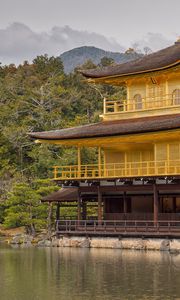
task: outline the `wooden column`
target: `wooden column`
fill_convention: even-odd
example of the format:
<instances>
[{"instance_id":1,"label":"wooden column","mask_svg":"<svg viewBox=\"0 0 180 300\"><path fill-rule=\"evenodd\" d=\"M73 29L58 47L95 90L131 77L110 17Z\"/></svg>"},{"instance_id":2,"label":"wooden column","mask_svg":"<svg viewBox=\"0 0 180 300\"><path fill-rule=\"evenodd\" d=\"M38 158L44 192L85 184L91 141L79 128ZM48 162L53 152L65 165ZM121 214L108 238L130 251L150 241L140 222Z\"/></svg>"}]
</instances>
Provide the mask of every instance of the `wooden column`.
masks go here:
<instances>
[{"instance_id":1,"label":"wooden column","mask_svg":"<svg viewBox=\"0 0 180 300\"><path fill-rule=\"evenodd\" d=\"M100 189L100 187L98 187L98 221L101 222L102 220L102 193Z\"/></svg>"},{"instance_id":2,"label":"wooden column","mask_svg":"<svg viewBox=\"0 0 180 300\"><path fill-rule=\"evenodd\" d=\"M81 193L78 191L77 207L77 217L78 221L80 221L82 216L81 215Z\"/></svg>"},{"instance_id":3,"label":"wooden column","mask_svg":"<svg viewBox=\"0 0 180 300\"><path fill-rule=\"evenodd\" d=\"M105 218L106 216L107 205L106 204L106 199L104 199L103 202L103 217L105 221L107 219Z\"/></svg>"},{"instance_id":4,"label":"wooden column","mask_svg":"<svg viewBox=\"0 0 180 300\"><path fill-rule=\"evenodd\" d=\"M49 239L51 237L52 229L52 217L53 209L52 202L49 202L48 210L47 225L47 233Z\"/></svg>"},{"instance_id":5,"label":"wooden column","mask_svg":"<svg viewBox=\"0 0 180 300\"><path fill-rule=\"evenodd\" d=\"M172 202L173 200L173 213L176 213L176 197L173 197Z\"/></svg>"},{"instance_id":6,"label":"wooden column","mask_svg":"<svg viewBox=\"0 0 180 300\"><path fill-rule=\"evenodd\" d=\"M158 193L156 184L154 184L153 187L154 204L154 224L157 225L158 219L159 204L158 197Z\"/></svg>"},{"instance_id":7,"label":"wooden column","mask_svg":"<svg viewBox=\"0 0 180 300\"><path fill-rule=\"evenodd\" d=\"M166 105L171 105L175 103L168 103L170 102L170 98L171 98L169 94L169 82L168 77L166 77L165 86L166 100L165 106Z\"/></svg>"},{"instance_id":8,"label":"wooden column","mask_svg":"<svg viewBox=\"0 0 180 300\"><path fill-rule=\"evenodd\" d=\"M78 177L81 177L81 149L78 145Z\"/></svg>"},{"instance_id":9,"label":"wooden column","mask_svg":"<svg viewBox=\"0 0 180 300\"><path fill-rule=\"evenodd\" d=\"M124 163L124 176L126 176L127 175L129 170L128 170L127 166L128 168L127 159L127 152L125 152Z\"/></svg>"},{"instance_id":10,"label":"wooden column","mask_svg":"<svg viewBox=\"0 0 180 300\"><path fill-rule=\"evenodd\" d=\"M84 200L82 203L82 219L85 220L86 220L87 216L87 204Z\"/></svg>"},{"instance_id":11,"label":"wooden column","mask_svg":"<svg viewBox=\"0 0 180 300\"><path fill-rule=\"evenodd\" d=\"M160 212L163 213L164 212L164 208L163 197L161 197L160 200Z\"/></svg>"},{"instance_id":12,"label":"wooden column","mask_svg":"<svg viewBox=\"0 0 180 300\"><path fill-rule=\"evenodd\" d=\"M98 147L98 172L100 174L98 174L100 178L102 174L101 173L102 162L101 161L101 147Z\"/></svg>"},{"instance_id":13,"label":"wooden column","mask_svg":"<svg viewBox=\"0 0 180 300\"><path fill-rule=\"evenodd\" d=\"M126 83L127 91L127 104L124 108L125 111L131 110L130 103L130 87L128 83Z\"/></svg>"},{"instance_id":14,"label":"wooden column","mask_svg":"<svg viewBox=\"0 0 180 300\"><path fill-rule=\"evenodd\" d=\"M56 213L56 220L59 220L60 218L60 202L57 202Z\"/></svg>"},{"instance_id":15,"label":"wooden column","mask_svg":"<svg viewBox=\"0 0 180 300\"><path fill-rule=\"evenodd\" d=\"M104 98L103 101L103 114L106 114L106 98Z\"/></svg>"},{"instance_id":16,"label":"wooden column","mask_svg":"<svg viewBox=\"0 0 180 300\"><path fill-rule=\"evenodd\" d=\"M124 192L123 195L123 211L125 215L127 212L127 203L126 192Z\"/></svg>"}]
</instances>

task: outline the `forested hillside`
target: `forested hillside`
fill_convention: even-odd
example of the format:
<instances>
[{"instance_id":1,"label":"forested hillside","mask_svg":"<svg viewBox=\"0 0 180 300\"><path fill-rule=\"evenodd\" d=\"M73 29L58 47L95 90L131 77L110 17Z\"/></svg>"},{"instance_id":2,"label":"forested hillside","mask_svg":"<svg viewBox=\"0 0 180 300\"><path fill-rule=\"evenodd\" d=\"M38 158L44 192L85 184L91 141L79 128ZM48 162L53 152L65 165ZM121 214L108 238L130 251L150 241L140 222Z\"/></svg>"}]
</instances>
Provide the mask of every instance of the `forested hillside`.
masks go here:
<instances>
[{"instance_id":1,"label":"forested hillside","mask_svg":"<svg viewBox=\"0 0 180 300\"><path fill-rule=\"evenodd\" d=\"M90 59L93 63L97 65L101 63L101 58L106 57L111 59L116 63L123 63L138 58L143 55L138 53L137 53L132 49L127 50L125 53L112 52L103 50L95 47L85 46L81 47L75 48L69 51L67 51L60 55L60 59L62 60L64 67L65 73L69 73L74 70L74 68L83 64L88 60Z\"/></svg>"},{"instance_id":2,"label":"forested hillside","mask_svg":"<svg viewBox=\"0 0 180 300\"><path fill-rule=\"evenodd\" d=\"M41 197L58 188L53 182L47 179L52 177L52 166L58 164L67 164L76 163L75 149L63 149L59 147L44 145L37 145L29 138L27 133L31 131L40 131L64 128L97 121L99 113L102 112L102 102L101 95L108 96L112 95L119 97L123 95L124 91L122 88L115 88L107 86L95 87L86 83L80 74L76 70L67 75L64 71L63 64L59 58L44 56L36 57L31 65L27 62L17 67L15 65L3 66L0 67L0 163L0 222L4 223L6 227L26 225L28 229L32 231L32 228L45 226L46 220L46 206L39 203ZM91 160L92 153L84 149L84 161ZM81 68L87 68L96 67L91 61L87 61ZM113 61L104 57L100 64L111 64Z\"/></svg>"}]
</instances>

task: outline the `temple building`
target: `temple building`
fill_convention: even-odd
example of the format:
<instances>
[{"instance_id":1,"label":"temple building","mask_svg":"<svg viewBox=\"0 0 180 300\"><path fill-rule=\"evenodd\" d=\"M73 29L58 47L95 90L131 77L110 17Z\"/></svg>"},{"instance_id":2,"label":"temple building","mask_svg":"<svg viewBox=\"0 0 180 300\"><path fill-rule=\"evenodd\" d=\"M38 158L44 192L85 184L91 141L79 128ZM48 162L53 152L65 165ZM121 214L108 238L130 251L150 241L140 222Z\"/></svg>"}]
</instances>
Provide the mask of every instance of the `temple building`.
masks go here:
<instances>
[{"instance_id":1,"label":"temple building","mask_svg":"<svg viewBox=\"0 0 180 300\"><path fill-rule=\"evenodd\" d=\"M125 235L129 234L152 235L180 235L180 40L173 45L163 50L142 57L133 61L100 69L82 71L82 75L90 82L97 84L106 84L126 87L127 93L126 99L104 99L104 106L100 122L77 127L45 132L30 133L31 137L39 142L77 148L77 165L65 166L54 166L54 180L63 187L57 192L49 195L42 200L57 203L57 232L61 233L102 234L114 234ZM81 157L81 151L83 147L97 148L97 164L84 164ZM76 207L76 215L73 220L61 219L61 206ZM88 207L92 207L95 212L93 216L88 214Z\"/></svg>"}]
</instances>

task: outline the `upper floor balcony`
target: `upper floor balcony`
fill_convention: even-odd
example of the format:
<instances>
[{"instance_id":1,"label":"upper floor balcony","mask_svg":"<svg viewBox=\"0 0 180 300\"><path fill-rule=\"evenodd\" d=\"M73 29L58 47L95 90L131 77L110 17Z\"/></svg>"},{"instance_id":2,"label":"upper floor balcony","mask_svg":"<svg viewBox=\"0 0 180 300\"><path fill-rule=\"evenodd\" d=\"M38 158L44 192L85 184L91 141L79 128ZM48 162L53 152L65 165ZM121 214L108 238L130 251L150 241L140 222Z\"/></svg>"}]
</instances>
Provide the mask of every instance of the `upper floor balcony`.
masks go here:
<instances>
[{"instance_id":1,"label":"upper floor balcony","mask_svg":"<svg viewBox=\"0 0 180 300\"><path fill-rule=\"evenodd\" d=\"M123 119L137 117L141 117L155 115L161 115L165 114L178 113L180 109L180 90L176 89L172 94L168 94L152 97L146 97L142 98L140 94L136 94L133 99L117 100L110 99L104 98L103 115L102 114L103 119L107 120L112 119Z\"/></svg>"},{"instance_id":2,"label":"upper floor balcony","mask_svg":"<svg viewBox=\"0 0 180 300\"><path fill-rule=\"evenodd\" d=\"M80 165L62 166L54 166L54 180L76 180L99 179L110 179L125 178L144 177L169 176L167 175L175 176L179 176L180 172L180 159L168 161L167 160L155 161L129 162L123 163L113 163L84 165L78 164Z\"/></svg>"}]
</instances>

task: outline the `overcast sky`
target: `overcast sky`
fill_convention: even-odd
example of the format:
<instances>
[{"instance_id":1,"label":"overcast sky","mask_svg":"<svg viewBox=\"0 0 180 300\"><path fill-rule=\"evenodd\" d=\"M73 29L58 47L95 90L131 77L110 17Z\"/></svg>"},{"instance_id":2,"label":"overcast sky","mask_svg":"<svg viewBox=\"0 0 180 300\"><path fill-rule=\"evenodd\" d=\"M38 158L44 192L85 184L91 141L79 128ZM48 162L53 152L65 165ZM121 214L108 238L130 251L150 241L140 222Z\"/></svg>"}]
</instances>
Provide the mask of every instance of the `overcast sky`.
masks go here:
<instances>
[{"instance_id":1,"label":"overcast sky","mask_svg":"<svg viewBox=\"0 0 180 300\"><path fill-rule=\"evenodd\" d=\"M122 51L136 42L143 46L145 45L152 46L153 50L163 47L173 42L180 33L180 0L75 0L0 0L0 61L7 63L13 61L17 63L25 59L30 59L38 54L47 53L51 55L57 55L62 52L77 46L93 44L106 50Z\"/></svg>"}]
</instances>

